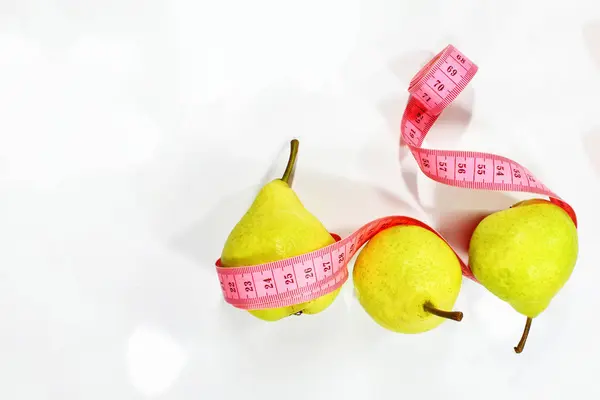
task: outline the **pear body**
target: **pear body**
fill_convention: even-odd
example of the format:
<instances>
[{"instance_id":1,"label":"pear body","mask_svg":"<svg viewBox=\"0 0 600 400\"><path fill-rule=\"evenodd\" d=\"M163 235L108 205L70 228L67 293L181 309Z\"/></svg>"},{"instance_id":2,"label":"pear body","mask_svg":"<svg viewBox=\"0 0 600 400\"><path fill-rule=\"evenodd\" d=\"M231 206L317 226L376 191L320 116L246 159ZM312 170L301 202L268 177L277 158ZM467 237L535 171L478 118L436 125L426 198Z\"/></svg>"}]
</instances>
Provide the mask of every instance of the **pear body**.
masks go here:
<instances>
[{"instance_id":1,"label":"pear body","mask_svg":"<svg viewBox=\"0 0 600 400\"><path fill-rule=\"evenodd\" d=\"M276 261L310 252L334 243L334 239L320 221L305 208L296 194L287 183L278 178L264 185L247 211L231 231L224 245L221 256L222 267L235 267L259 264ZM324 310L333 302L339 292L339 288L334 291L310 301L286 307L252 310L248 310L252 315L267 321L276 321L300 311L309 314L315 314Z\"/></svg>"},{"instance_id":2,"label":"pear body","mask_svg":"<svg viewBox=\"0 0 600 400\"><path fill-rule=\"evenodd\" d=\"M418 333L428 331L443 323L445 319L426 312L423 307L427 301L439 309L451 310L458 296L462 282L462 273L459 261L452 249L436 234L422 227L401 225L389 228L375 235L360 252L356 260L353 271L353 281L357 298L362 306L372 319L384 328L401 333Z\"/></svg>"},{"instance_id":3,"label":"pear body","mask_svg":"<svg viewBox=\"0 0 600 400\"><path fill-rule=\"evenodd\" d=\"M475 229L470 241L469 252L469 262L473 273L479 282L497 297L507 302L518 312L533 319L546 309L553 298L569 279L576 263L578 252L578 239L576 226L565 211L549 201L538 199L533 199L517 203L511 208L494 213L483 219Z\"/></svg>"}]
</instances>

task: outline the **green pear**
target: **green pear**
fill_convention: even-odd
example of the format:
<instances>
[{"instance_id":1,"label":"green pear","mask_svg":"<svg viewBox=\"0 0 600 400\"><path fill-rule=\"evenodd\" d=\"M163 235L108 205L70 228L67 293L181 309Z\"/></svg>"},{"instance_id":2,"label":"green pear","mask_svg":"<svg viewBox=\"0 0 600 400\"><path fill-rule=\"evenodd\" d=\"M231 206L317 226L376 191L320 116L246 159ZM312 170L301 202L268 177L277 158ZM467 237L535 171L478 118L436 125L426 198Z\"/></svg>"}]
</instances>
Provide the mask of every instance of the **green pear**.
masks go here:
<instances>
[{"instance_id":1,"label":"green pear","mask_svg":"<svg viewBox=\"0 0 600 400\"><path fill-rule=\"evenodd\" d=\"M291 143L290 155L286 169L281 179L274 179L262 187L250 207L231 231L222 249L221 260L222 267L235 267L253 265L276 261L307 253L332 244L335 240L319 220L305 208L296 194L290 186L297 156L299 143L295 138ZM277 321L290 315L317 314L329 307L340 292L339 288L329 293L309 301L284 307L248 310L248 312L258 318L268 321Z\"/></svg>"},{"instance_id":2,"label":"green pear","mask_svg":"<svg viewBox=\"0 0 600 400\"><path fill-rule=\"evenodd\" d=\"M576 226L566 211L549 201L542 199L531 199L516 203L510 208L493 213L482 220L475 229L470 241L469 250L469 261L473 274L481 284L497 297L507 302L518 312L528 318L520 343L514 348L517 353L522 353L533 320L547 308L554 297L569 279L575 266L578 254L578 238Z\"/></svg>"},{"instance_id":3,"label":"green pear","mask_svg":"<svg viewBox=\"0 0 600 400\"><path fill-rule=\"evenodd\" d=\"M432 329L443 323L445 319L462 320L462 312L443 311L452 309L458 296L462 282L461 266L457 256L445 241L429 230L419 226L401 225L386 229L378 233L366 244L357 257L353 271L353 281L356 295L361 305L374 321L383 327L394 332L411 334L424 332Z\"/></svg>"}]
</instances>

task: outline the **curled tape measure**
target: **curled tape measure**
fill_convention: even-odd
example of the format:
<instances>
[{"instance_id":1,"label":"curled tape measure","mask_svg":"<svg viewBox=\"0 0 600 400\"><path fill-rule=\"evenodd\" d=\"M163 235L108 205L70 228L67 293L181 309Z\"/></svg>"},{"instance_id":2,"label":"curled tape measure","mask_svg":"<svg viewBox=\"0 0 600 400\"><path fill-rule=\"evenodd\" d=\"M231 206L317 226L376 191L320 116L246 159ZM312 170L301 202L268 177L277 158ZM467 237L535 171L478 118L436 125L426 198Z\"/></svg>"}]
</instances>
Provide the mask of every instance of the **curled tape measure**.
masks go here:
<instances>
[{"instance_id":1,"label":"curled tape measure","mask_svg":"<svg viewBox=\"0 0 600 400\"><path fill-rule=\"evenodd\" d=\"M463 151L431 150L420 147L426 135L442 112L463 90L478 70L477 66L450 44L417 73L410 83L409 88L410 97L401 122L401 135L424 174L438 182L462 188L526 192L545 195L569 214L577 227L576 215L571 206L563 201L523 166L507 158L487 153ZM445 240L440 234L423 222L404 216L389 216L369 222L344 239L334 236L336 243L306 254L274 262L244 267L224 268L217 260L217 272L225 300L233 306L243 309L257 309L283 307L318 298L342 286L348 278L347 264L361 246L382 230L399 225L417 225L432 231ZM464 276L476 281L470 269L458 256Z\"/></svg>"}]
</instances>

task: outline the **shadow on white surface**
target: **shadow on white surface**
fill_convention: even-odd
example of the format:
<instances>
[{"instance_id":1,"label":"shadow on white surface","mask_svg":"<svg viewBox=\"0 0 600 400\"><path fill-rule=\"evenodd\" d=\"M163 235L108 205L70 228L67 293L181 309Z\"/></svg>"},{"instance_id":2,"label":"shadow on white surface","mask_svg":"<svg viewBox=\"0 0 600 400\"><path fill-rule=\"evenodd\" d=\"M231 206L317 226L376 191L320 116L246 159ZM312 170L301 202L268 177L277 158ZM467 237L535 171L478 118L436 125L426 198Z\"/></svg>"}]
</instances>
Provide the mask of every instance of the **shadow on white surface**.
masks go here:
<instances>
[{"instance_id":1,"label":"shadow on white surface","mask_svg":"<svg viewBox=\"0 0 600 400\"><path fill-rule=\"evenodd\" d=\"M467 86L455 100L442 113L430 131L427 136L426 143L433 148L443 149L456 147L456 144L469 126L472 118L472 112L475 101L475 92L472 86Z\"/></svg>"},{"instance_id":2,"label":"shadow on white surface","mask_svg":"<svg viewBox=\"0 0 600 400\"><path fill-rule=\"evenodd\" d=\"M412 79L418 72L424 66L435 56L434 52L426 50L412 50L414 51L407 52L391 60L388 65L391 70L401 81L405 86L408 89L409 84Z\"/></svg>"},{"instance_id":3,"label":"shadow on white surface","mask_svg":"<svg viewBox=\"0 0 600 400\"><path fill-rule=\"evenodd\" d=\"M401 81L398 87L398 94L387 98L380 101L378 105L379 110L387 122L394 135L399 135L400 122L405 108L408 97L408 89L410 82L413 77L435 54L429 51L422 50L420 51L413 51L405 53L387 63L391 73Z\"/></svg>"},{"instance_id":4,"label":"shadow on white surface","mask_svg":"<svg viewBox=\"0 0 600 400\"><path fill-rule=\"evenodd\" d=\"M592 59L595 63L596 67L600 70L600 20L595 20L597 21L590 22L583 26L583 31L584 41Z\"/></svg>"},{"instance_id":5,"label":"shadow on white surface","mask_svg":"<svg viewBox=\"0 0 600 400\"><path fill-rule=\"evenodd\" d=\"M598 179L600 180L600 127L590 131L583 137L583 144L590 162Z\"/></svg>"},{"instance_id":6,"label":"shadow on white surface","mask_svg":"<svg viewBox=\"0 0 600 400\"><path fill-rule=\"evenodd\" d=\"M461 256L467 256L469 243L473 231L479 222L486 216L493 212L507 208L519 200L509 193L498 191L473 190L437 183L434 188L433 205L424 209L434 218L436 228L448 241Z\"/></svg>"}]
</instances>

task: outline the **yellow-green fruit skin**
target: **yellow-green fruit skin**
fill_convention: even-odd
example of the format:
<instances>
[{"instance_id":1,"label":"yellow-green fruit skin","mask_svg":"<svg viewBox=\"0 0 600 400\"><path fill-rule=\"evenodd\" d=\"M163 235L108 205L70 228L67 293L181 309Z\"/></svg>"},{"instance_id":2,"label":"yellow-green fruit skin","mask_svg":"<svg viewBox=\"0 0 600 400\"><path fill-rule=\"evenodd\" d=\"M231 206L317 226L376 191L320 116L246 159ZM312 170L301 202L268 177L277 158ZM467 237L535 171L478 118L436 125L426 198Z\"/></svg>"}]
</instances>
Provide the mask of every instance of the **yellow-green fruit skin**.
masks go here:
<instances>
[{"instance_id":1,"label":"yellow-green fruit skin","mask_svg":"<svg viewBox=\"0 0 600 400\"><path fill-rule=\"evenodd\" d=\"M518 203L511 208L494 213L483 219L474 230L469 246L469 264L477 280L492 293L499 298L507 302L518 312L533 319L547 308L553 298L569 279L575 266L578 254L578 239L576 226L565 210L547 201L535 199Z\"/></svg>"},{"instance_id":2,"label":"yellow-green fruit skin","mask_svg":"<svg viewBox=\"0 0 600 400\"><path fill-rule=\"evenodd\" d=\"M442 324L446 319L427 313L422 307L429 301L435 308L451 311L459 294L462 282L462 272L458 258L449 245L432 232L422 227L403 225L389 228L375 235L360 252L356 260L353 271L353 281L357 297L361 305L374 321L386 329L400 333L412 334L428 331Z\"/></svg>"},{"instance_id":3,"label":"yellow-green fruit skin","mask_svg":"<svg viewBox=\"0 0 600 400\"><path fill-rule=\"evenodd\" d=\"M253 265L276 261L310 252L322 248L335 242L332 236L318 219L305 208L294 191L283 180L275 179L262 188L247 211L231 231L224 245L221 255L222 267L236 267ZM266 321L276 321L300 311L307 314L315 314L324 310L333 302L340 290L338 289L311 301L285 307L251 310L247 311L256 317Z\"/></svg>"}]
</instances>

